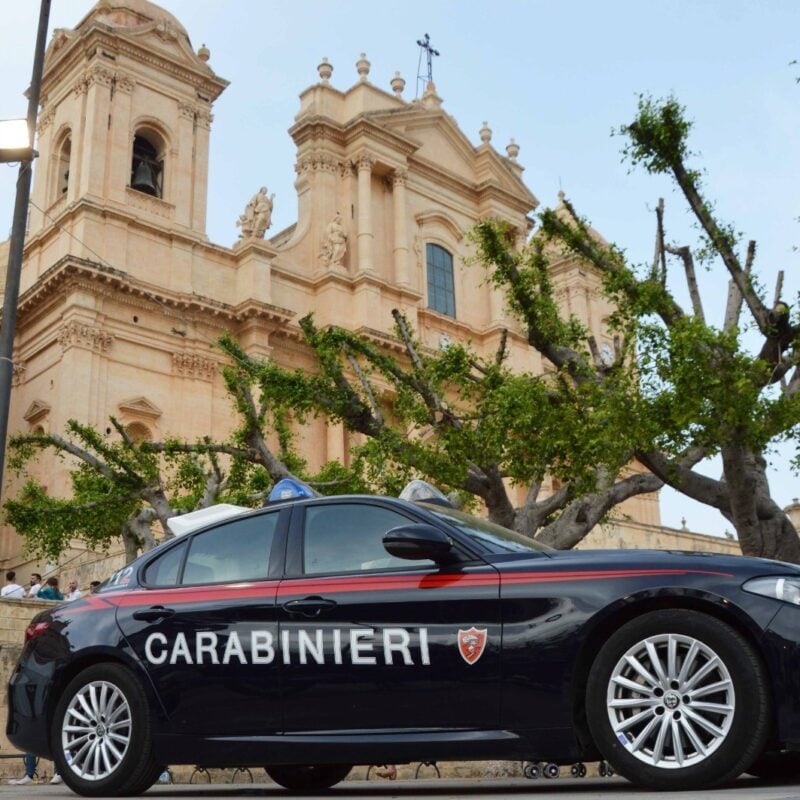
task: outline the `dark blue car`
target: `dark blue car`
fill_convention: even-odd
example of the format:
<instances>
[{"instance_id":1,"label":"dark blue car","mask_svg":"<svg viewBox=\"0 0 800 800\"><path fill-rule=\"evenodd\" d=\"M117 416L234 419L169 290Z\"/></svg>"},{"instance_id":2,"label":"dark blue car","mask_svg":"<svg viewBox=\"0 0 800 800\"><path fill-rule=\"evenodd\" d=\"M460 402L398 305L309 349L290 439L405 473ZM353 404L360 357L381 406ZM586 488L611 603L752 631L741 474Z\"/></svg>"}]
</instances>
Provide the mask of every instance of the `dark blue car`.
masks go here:
<instances>
[{"instance_id":1,"label":"dark blue car","mask_svg":"<svg viewBox=\"0 0 800 800\"><path fill-rule=\"evenodd\" d=\"M674 790L706 788L751 771L798 769L800 742L800 570L797 566L752 558L655 551L554 551L485 521L437 503L359 496L288 500L219 521L170 540L113 575L98 594L38 614L26 631L26 644L9 686L8 737L17 748L53 759L68 786L82 795L134 795L147 790L167 764L199 763L209 767L263 766L274 780L290 789L310 792L342 781L353 765L426 760L508 759L568 763L604 758L623 776L643 786Z\"/></svg>"}]
</instances>

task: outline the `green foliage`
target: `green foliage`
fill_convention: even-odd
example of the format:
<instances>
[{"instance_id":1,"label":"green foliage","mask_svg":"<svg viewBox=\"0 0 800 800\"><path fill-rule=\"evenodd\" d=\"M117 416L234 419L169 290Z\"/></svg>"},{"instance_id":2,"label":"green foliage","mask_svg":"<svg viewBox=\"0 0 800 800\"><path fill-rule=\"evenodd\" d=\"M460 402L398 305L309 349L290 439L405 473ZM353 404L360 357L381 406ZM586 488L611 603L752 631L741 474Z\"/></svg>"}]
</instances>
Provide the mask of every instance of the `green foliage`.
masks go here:
<instances>
[{"instance_id":1,"label":"green foliage","mask_svg":"<svg viewBox=\"0 0 800 800\"><path fill-rule=\"evenodd\" d=\"M633 122L620 128L617 133L626 137L627 142L623 149L623 155L635 166L641 165L652 174L669 173L682 166L691 154L688 148L688 139L693 123L685 118L685 108L672 96L662 100L640 95L638 101L638 113Z\"/></svg>"},{"instance_id":2,"label":"green foliage","mask_svg":"<svg viewBox=\"0 0 800 800\"><path fill-rule=\"evenodd\" d=\"M68 499L50 497L44 488L32 480L26 481L17 497L7 501L5 508L8 522L23 536L27 552L54 562L75 538L93 549L107 550L111 542L119 536L121 528L129 516L141 505L124 491L119 492L113 483L102 478L88 468L80 466L72 474L73 496Z\"/></svg>"}]
</instances>

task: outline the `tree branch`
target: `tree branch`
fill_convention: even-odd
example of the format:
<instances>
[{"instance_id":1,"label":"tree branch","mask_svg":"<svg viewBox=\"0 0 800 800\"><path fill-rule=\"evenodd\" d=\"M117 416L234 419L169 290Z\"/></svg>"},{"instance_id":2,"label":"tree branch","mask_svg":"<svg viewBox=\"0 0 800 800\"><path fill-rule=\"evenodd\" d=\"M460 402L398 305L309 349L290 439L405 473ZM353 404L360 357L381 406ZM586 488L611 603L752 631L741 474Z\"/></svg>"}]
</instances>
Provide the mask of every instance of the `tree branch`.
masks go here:
<instances>
[{"instance_id":1,"label":"tree branch","mask_svg":"<svg viewBox=\"0 0 800 800\"><path fill-rule=\"evenodd\" d=\"M678 256L682 259L687 280L687 284L691 299L695 316L701 323L705 325L705 317L697 283L693 259L689 246L675 247L668 245L664 248L671 254Z\"/></svg>"},{"instance_id":2,"label":"tree branch","mask_svg":"<svg viewBox=\"0 0 800 800\"><path fill-rule=\"evenodd\" d=\"M700 196L693 180L680 160L675 160L670 164L677 183L683 192L693 212L721 257L728 271L749 308L762 334L767 335L769 330L768 309L752 288L749 278L741 267L727 236L719 227Z\"/></svg>"},{"instance_id":3,"label":"tree branch","mask_svg":"<svg viewBox=\"0 0 800 800\"><path fill-rule=\"evenodd\" d=\"M384 418L380 407L375 397L370 383L366 375L361 368L357 360L352 354L348 353L347 356L348 361L359 380L372 408L372 414L376 423L381 427L385 426Z\"/></svg>"}]
</instances>

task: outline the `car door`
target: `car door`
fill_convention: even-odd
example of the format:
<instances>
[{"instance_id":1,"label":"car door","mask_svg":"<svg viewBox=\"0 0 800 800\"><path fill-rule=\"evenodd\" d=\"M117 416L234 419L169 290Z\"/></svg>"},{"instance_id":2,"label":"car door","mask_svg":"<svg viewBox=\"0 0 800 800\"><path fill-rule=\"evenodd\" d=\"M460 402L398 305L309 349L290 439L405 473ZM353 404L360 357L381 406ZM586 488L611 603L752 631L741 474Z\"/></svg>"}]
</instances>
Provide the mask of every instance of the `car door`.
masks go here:
<instances>
[{"instance_id":1,"label":"car door","mask_svg":"<svg viewBox=\"0 0 800 800\"><path fill-rule=\"evenodd\" d=\"M144 567L140 580L144 588L121 597L117 617L120 628L148 672L169 717L173 733L208 735L247 735L279 732L281 716L280 667L274 651L277 640L276 595L285 547L285 535L290 509L242 516L182 539Z\"/></svg>"},{"instance_id":2,"label":"car door","mask_svg":"<svg viewBox=\"0 0 800 800\"><path fill-rule=\"evenodd\" d=\"M477 558L455 566L440 567L430 561L411 561L393 557L383 548L382 537L391 528L427 520L400 506L374 500L349 498L296 506L293 512L287 555L287 572L278 593L284 696L284 727L285 733L448 728L495 729L499 722L501 663L501 630L498 575L495 569Z\"/></svg>"}]
</instances>

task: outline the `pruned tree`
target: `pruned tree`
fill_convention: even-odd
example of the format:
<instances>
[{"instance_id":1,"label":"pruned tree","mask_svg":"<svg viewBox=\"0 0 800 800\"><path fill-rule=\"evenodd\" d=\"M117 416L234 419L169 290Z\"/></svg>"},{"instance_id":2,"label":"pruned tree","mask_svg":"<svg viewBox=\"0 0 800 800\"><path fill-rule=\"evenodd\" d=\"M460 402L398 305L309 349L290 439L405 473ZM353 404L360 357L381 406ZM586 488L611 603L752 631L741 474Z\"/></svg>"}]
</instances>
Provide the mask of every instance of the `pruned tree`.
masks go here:
<instances>
[{"instance_id":1,"label":"pruned tree","mask_svg":"<svg viewBox=\"0 0 800 800\"><path fill-rule=\"evenodd\" d=\"M5 502L7 519L25 539L27 550L54 560L77 538L92 548L107 549L113 541L122 538L127 562L171 535L167 522L171 517L220 502L259 506L275 482L286 477L307 478L324 493L364 490L356 465L351 471L337 464L326 464L317 475L309 475L306 462L298 456L286 406L279 401L257 400L248 374L234 363L223 369L226 384L238 415L239 425L226 441L216 442L208 438L195 442L168 440L161 442L135 441L124 426L112 416L111 421L118 438L110 439L90 426L71 419L64 434L28 434L12 437L10 465L22 474L40 451L52 451L76 463L70 473L72 497L53 497L36 481L28 478L17 497ZM268 444L271 433L278 446Z\"/></svg>"},{"instance_id":2,"label":"pruned tree","mask_svg":"<svg viewBox=\"0 0 800 800\"><path fill-rule=\"evenodd\" d=\"M111 422L119 438L112 441L91 427L72 420L68 423L66 434L32 434L16 436L11 441L11 465L21 472L39 451L50 450L75 460L76 466L70 472L72 496L68 498L51 497L35 480L28 479L17 498L8 500L5 507L8 520L24 538L30 551L55 560L76 537L92 547L106 549L114 539L121 536L128 561L135 557L140 549L149 549L157 543L151 526L158 523L164 536L171 536L166 521L177 514L213 504L219 497L242 489L250 472L237 456L225 470L218 455L222 449L209 441L191 445L175 442L152 443L134 441L124 426L112 417Z\"/></svg>"},{"instance_id":3,"label":"pruned tree","mask_svg":"<svg viewBox=\"0 0 800 800\"><path fill-rule=\"evenodd\" d=\"M624 441L651 473L683 494L720 511L735 527L744 553L800 563L800 540L788 517L771 497L766 470L766 454L772 442L796 439L800 417L800 352L797 348L800 327L781 298L783 274L778 271L773 303L769 303L754 277L755 243L751 241L740 258L738 237L732 228L719 222L713 207L704 197L700 173L687 167L689 125L683 108L672 98L660 102L642 97L636 119L620 131L628 138L624 153L633 165L642 165L650 174L669 174L683 194L701 232L700 251L666 242L663 200L656 210L656 251L652 265L629 265L622 250L599 239L568 201L559 211L547 210L541 214L540 248L552 247L592 265L602 277L605 291L619 309L611 322L617 334L636 346L627 350L637 389L629 395ZM526 326L530 344L577 383L590 378L592 366L585 354L566 343L554 342L547 319L538 310L552 298L546 287L534 285L517 267L518 257L508 246L501 227L488 222L479 227L477 236L483 261L491 266L491 279L508 291L512 307ZM730 280L724 317L717 326L708 321L696 279L695 257L698 253L704 260L721 262ZM687 311L676 300L667 271L669 262L677 262L683 271L692 307ZM724 476L717 480L700 473L696 467L714 455L721 455ZM744 307L760 342L749 351L746 325L739 321Z\"/></svg>"},{"instance_id":4,"label":"pruned tree","mask_svg":"<svg viewBox=\"0 0 800 800\"><path fill-rule=\"evenodd\" d=\"M479 358L468 346L455 343L436 353L421 347L403 314L394 311L395 333L405 353L401 359L365 338L337 327L320 330L309 315L300 322L306 342L317 359L317 373L284 369L273 362L252 360L229 338L221 346L258 383L262 397L283 398L299 415L322 414L366 439L356 450L372 485L394 493L411 477L424 476L442 487L484 502L491 520L563 550L574 546L617 505L633 496L660 488L662 480L647 472L621 476L633 453L616 445L609 421L619 419L629 386L623 371L599 361L588 370L595 380L575 381L565 374L539 375L514 373L506 366L507 338L505 333L493 358ZM562 324L549 306L542 311L554 326L554 341L574 342L587 334L574 319ZM526 279L548 282L537 247L521 258L530 259ZM514 504L515 487L524 487L524 502ZM552 476L563 484L554 491L544 491Z\"/></svg>"}]
</instances>

